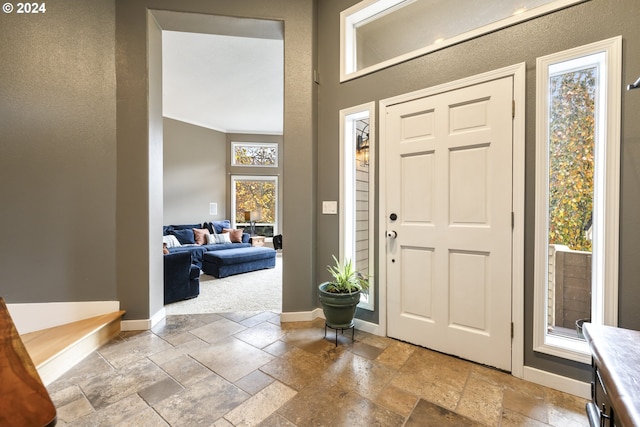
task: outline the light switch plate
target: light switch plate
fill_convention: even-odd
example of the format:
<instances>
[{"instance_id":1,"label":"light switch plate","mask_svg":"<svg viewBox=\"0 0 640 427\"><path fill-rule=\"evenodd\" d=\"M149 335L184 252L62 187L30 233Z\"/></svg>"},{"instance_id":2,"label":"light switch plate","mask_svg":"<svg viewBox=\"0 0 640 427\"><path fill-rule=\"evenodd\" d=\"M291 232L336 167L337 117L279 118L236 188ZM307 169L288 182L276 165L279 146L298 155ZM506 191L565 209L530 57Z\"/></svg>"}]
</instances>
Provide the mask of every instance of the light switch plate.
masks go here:
<instances>
[{"instance_id":1,"label":"light switch plate","mask_svg":"<svg viewBox=\"0 0 640 427\"><path fill-rule=\"evenodd\" d=\"M323 201L322 206L322 213L325 214L337 214L337 201Z\"/></svg>"}]
</instances>

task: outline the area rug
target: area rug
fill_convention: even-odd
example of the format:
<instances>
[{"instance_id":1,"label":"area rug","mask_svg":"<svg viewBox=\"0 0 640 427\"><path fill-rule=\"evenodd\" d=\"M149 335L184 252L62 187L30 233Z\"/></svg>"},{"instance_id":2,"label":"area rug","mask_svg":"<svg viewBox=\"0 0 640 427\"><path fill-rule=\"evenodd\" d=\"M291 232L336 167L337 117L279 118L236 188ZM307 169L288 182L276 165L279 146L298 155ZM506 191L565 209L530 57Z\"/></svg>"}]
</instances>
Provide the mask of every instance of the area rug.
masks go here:
<instances>
[{"instance_id":1,"label":"area rug","mask_svg":"<svg viewBox=\"0 0 640 427\"><path fill-rule=\"evenodd\" d=\"M181 314L221 313L244 311L268 311L281 312L282 306L282 254L278 253L276 257L276 264L275 268L234 275L219 279L206 274L200 275L200 295L196 298L165 305L166 315Z\"/></svg>"}]
</instances>

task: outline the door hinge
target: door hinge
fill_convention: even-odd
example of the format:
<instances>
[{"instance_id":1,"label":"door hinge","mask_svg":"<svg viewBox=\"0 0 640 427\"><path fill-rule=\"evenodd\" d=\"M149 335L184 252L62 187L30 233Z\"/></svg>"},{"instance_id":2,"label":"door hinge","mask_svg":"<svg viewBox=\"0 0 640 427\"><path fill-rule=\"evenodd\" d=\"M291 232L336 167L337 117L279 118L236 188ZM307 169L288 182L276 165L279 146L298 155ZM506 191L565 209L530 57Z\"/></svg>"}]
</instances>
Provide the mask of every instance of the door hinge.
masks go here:
<instances>
[{"instance_id":1,"label":"door hinge","mask_svg":"<svg viewBox=\"0 0 640 427\"><path fill-rule=\"evenodd\" d=\"M516 105L515 100L512 100L512 118L515 118L515 113Z\"/></svg>"},{"instance_id":2,"label":"door hinge","mask_svg":"<svg viewBox=\"0 0 640 427\"><path fill-rule=\"evenodd\" d=\"M514 324L515 323L511 322L511 337L513 340L514 336Z\"/></svg>"},{"instance_id":3,"label":"door hinge","mask_svg":"<svg viewBox=\"0 0 640 427\"><path fill-rule=\"evenodd\" d=\"M515 213L513 212L511 212L511 224L512 230L514 229L515 225Z\"/></svg>"}]
</instances>

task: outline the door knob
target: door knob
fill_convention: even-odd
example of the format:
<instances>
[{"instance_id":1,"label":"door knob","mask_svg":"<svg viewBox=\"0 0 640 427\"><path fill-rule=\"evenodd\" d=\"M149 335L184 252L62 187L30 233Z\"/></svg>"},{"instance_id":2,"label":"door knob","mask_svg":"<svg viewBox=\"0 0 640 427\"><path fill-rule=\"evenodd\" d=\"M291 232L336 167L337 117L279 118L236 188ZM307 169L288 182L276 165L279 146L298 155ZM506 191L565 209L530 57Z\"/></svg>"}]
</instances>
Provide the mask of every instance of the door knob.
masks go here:
<instances>
[{"instance_id":1,"label":"door knob","mask_svg":"<svg viewBox=\"0 0 640 427\"><path fill-rule=\"evenodd\" d=\"M393 230L387 232L387 237L395 239L396 237L397 239L397 232Z\"/></svg>"}]
</instances>

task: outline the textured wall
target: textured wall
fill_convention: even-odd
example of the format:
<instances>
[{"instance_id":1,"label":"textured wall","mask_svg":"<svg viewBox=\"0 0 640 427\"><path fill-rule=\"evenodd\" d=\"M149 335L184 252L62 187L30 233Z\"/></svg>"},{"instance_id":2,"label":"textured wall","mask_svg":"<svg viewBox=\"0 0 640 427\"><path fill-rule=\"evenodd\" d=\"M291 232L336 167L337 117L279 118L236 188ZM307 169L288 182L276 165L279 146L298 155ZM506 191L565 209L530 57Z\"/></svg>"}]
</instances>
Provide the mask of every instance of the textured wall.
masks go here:
<instances>
[{"instance_id":1,"label":"textured wall","mask_svg":"<svg viewBox=\"0 0 640 427\"><path fill-rule=\"evenodd\" d=\"M338 113L340 109L405 93L522 62L527 64L526 120L525 249L525 365L531 366L584 380L588 379L587 367L532 352L532 339L534 228L535 125L535 62L538 57L622 34L624 46L623 83L633 82L640 74L640 28L637 24L640 17L640 4L635 0L591 0L579 5L477 38L406 62L345 83L339 84L339 12L354 4L357 0L322 0L318 8L320 86L318 118L318 200L337 200L339 189ZM623 91L623 102L620 259L620 326L640 330L640 285L637 279L640 275L640 250L637 243L640 239L640 193L637 189L640 185L640 122L636 119L640 111L640 91L630 92ZM338 217L319 216L318 260L327 259L338 250Z\"/></svg>"},{"instance_id":2,"label":"textured wall","mask_svg":"<svg viewBox=\"0 0 640 427\"><path fill-rule=\"evenodd\" d=\"M38 15L0 14L0 160L0 217L3 244L0 248L0 295L9 303L69 301L115 300L115 193L116 177L115 22L113 1L75 0L60 0L47 4L47 13Z\"/></svg>"}]
</instances>

